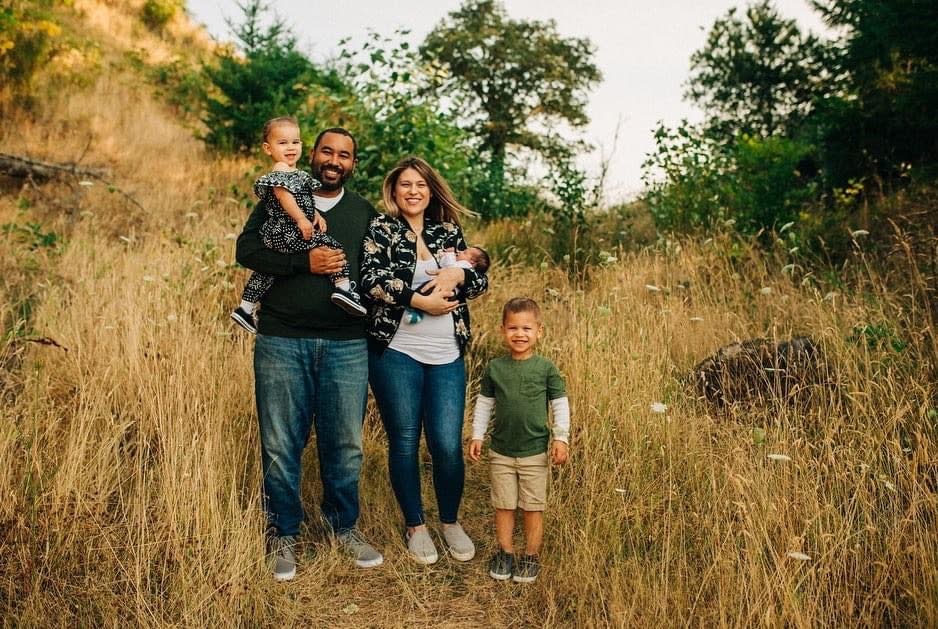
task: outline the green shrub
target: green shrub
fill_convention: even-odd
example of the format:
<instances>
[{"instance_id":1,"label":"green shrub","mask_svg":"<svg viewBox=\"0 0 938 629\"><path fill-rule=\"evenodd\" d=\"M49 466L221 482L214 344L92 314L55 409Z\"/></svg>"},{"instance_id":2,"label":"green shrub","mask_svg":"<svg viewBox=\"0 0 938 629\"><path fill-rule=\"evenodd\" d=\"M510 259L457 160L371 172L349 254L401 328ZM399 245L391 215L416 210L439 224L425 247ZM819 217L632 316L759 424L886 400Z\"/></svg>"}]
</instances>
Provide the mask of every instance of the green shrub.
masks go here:
<instances>
[{"instance_id":1,"label":"green shrub","mask_svg":"<svg viewBox=\"0 0 938 629\"><path fill-rule=\"evenodd\" d=\"M0 72L11 85L21 88L28 85L34 74L54 57L57 44L61 36L61 29L50 10L51 2L39 0L31 2L19 2L5 3L0 9Z\"/></svg>"},{"instance_id":2,"label":"green shrub","mask_svg":"<svg viewBox=\"0 0 938 629\"><path fill-rule=\"evenodd\" d=\"M163 30L166 26L175 16L182 6L181 0L146 0L143 5L140 16L144 24L153 31L159 32Z\"/></svg>"}]
</instances>

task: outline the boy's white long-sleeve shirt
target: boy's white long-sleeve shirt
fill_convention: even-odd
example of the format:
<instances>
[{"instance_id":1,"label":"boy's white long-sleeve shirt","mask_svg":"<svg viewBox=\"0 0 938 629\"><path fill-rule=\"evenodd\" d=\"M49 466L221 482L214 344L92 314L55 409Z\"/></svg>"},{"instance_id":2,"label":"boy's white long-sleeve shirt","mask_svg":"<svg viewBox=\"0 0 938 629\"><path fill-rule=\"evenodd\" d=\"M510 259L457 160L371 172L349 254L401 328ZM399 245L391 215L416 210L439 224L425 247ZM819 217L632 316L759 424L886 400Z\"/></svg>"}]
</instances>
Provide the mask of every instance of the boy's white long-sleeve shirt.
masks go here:
<instances>
[{"instance_id":1,"label":"boy's white long-sleeve shirt","mask_svg":"<svg viewBox=\"0 0 938 629\"><path fill-rule=\"evenodd\" d=\"M552 439L564 442L569 444L570 412L568 397L564 396L550 401L551 410L553 418ZM479 395L474 410L472 428L472 440L483 440L495 407L495 398Z\"/></svg>"}]
</instances>

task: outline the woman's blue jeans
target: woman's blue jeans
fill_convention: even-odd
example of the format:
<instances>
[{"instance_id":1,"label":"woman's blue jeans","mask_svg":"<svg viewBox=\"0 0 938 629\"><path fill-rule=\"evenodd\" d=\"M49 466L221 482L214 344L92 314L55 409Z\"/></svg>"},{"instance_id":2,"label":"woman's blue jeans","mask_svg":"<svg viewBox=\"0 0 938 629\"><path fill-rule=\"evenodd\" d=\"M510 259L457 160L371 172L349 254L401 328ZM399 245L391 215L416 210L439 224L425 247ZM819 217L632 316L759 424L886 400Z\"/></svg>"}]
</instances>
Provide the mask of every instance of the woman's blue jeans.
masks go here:
<instances>
[{"instance_id":1,"label":"woman's blue jeans","mask_svg":"<svg viewBox=\"0 0 938 629\"><path fill-rule=\"evenodd\" d=\"M456 523L464 485L464 465L462 449L462 429L464 418L466 377L463 357L451 363L442 365L427 365L391 348L381 352L372 349L369 354L369 379L389 440L389 473L392 486L408 527L424 524L419 465L419 446L421 431L425 431L427 444L432 460L432 473L440 520L444 523Z\"/></svg>"}]
</instances>

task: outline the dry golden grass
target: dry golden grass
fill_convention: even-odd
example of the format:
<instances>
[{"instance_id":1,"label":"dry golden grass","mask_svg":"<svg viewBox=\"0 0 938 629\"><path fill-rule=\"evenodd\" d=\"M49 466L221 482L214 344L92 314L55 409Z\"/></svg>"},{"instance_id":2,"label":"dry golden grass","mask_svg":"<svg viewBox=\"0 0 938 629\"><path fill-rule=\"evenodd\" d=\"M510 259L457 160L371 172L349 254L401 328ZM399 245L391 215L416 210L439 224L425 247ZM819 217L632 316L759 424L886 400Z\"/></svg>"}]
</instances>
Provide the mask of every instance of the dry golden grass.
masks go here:
<instances>
[{"instance_id":1,"label":"dry golden grass","mask_svg":"<svg viewBox=\"0 0 938 629\"><path fill-rule=\"evenodd\" d=\"M212 159L131 76L116 69L0 128L0 150L110 167L113 182L141 203L144 211L102 185L24 188L3 181L0 222L23 228L4 231L0 260L0 394L0 622L5 625L354 626L714 626L938 625L938 462L934 330L913 289L891 291L877 271L857 269L850 286L833 295L784 272L777 256L745 248L733 261L726 241L694 241L622 255L617 264L591 270L590 283L575 287L561 271L496 263L490 293L472 305L476 340L470 359L470 393L475 393L482 364L500 351L498 328L501 303L521 293L541 300L548 332L541 348L565 373L574 410L572 462L555 473L546 525L543 576L532 586L494 583L483 566L492 545L485 465L469 465L462 521L479 546L479 558L465 565L444 558L430 569L408 562L400 536L400 519L387 481L384 437L372 408L366 420L362 529L387 555L381 569L357 571L333 548L315 520L305 532L299 577L289 584L274 584L264 563L258 449L252 394L251 341L226 319L246 272L233 266L234 240L248 210L228 192L233 182L245 189L249 161ZM695 362L728 341L756 336L784 337L811 334L827 355L827 386L817 387L806 401L714 412L699 404L680 382ZM848 340L862 324L881 325L909 344L901 351ZM304 503L315 512L318 483L314 445L308 451ZM497 225L469 234L487 244L503 239L510 228ZM752 427L765 428L765 444L753 438ZM651 413L651 402L667 403L665 414Z\"/></svg>"}]
</instances>

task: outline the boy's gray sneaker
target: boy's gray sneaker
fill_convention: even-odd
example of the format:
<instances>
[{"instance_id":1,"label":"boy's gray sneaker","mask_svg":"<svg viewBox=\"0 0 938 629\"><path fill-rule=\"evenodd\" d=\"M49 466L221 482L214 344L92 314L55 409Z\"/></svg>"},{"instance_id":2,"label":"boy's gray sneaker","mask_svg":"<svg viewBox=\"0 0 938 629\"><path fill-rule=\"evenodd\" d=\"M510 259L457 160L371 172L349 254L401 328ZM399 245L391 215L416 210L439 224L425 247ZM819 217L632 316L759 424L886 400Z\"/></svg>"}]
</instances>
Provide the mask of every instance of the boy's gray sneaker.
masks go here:
<instances>
[{"instance_id":1,"label":"boy's gray sneaker","mask_svg":"<svg viewBox=\"0 0 938 629\"><path fill-rule=\"evenodd\" d=\"M438 553L426 527L415 530L412 534L406 535L409 556L419 563L427 565L435 563L438 559Z\"/></svg>"},{"instance_id":2,"label":"boy's gray sneaker","mask_svg":"<svg viewBox=\"0 0 938 629\"><path fill-rule=\"evenodd\" d=\"M507 580L512 577L512 572L514 560L513 555L500 549L492 556L489 562L489 576L496 580Z\"/></svg>"},{"instance_id":3,"label":"boy's gray sneaker","mask_svg":"<svg viewBox=\"0 0 938 629\"><path fill-rule=\"evenodd\" d=\"M271 556L273 559L273 576L276 581L288 581L294 579L296 572L296 557L294 549L296 541L295 536L282 536L271 539Z\"/></svg>"},{"instance_id":4,"label":"boy's gray sneaker","mask_svg":"<svg viewBox=\"0 0 938 629\"><path fill-rule=\"evenodd\" d=\"M362 568L366 568L377 567L383 563L383 556L372 546L368 542L364 540L361 534L358 530L354 528L338 533L336 537L343 550L353 558L357 567Z\"/></svg>"},{"instance_id":5,"label":"boy's gray sneaker","mask_svg":"<svg viewBox=\"0 0 938 629\"><path fill-rule=\"evenodd\" d=\"M531 583L536 580L540 570L539 559L537 555L524 555L519 560L513 572L512 578L514 582L523 583Z\"/></svg>"},{"instance_id":6,"label":"boy's gray sneaker","mask_svg":"<svg viewBox=\"0 0 938 629\"><path fill-rule=\"evenodd\" d=\"M450 555L455 559L459 561L469 561L475 556L475 548L473 543L459 523L442 524L443 536L446 542Z\"/></svg>"}]
</instances>

